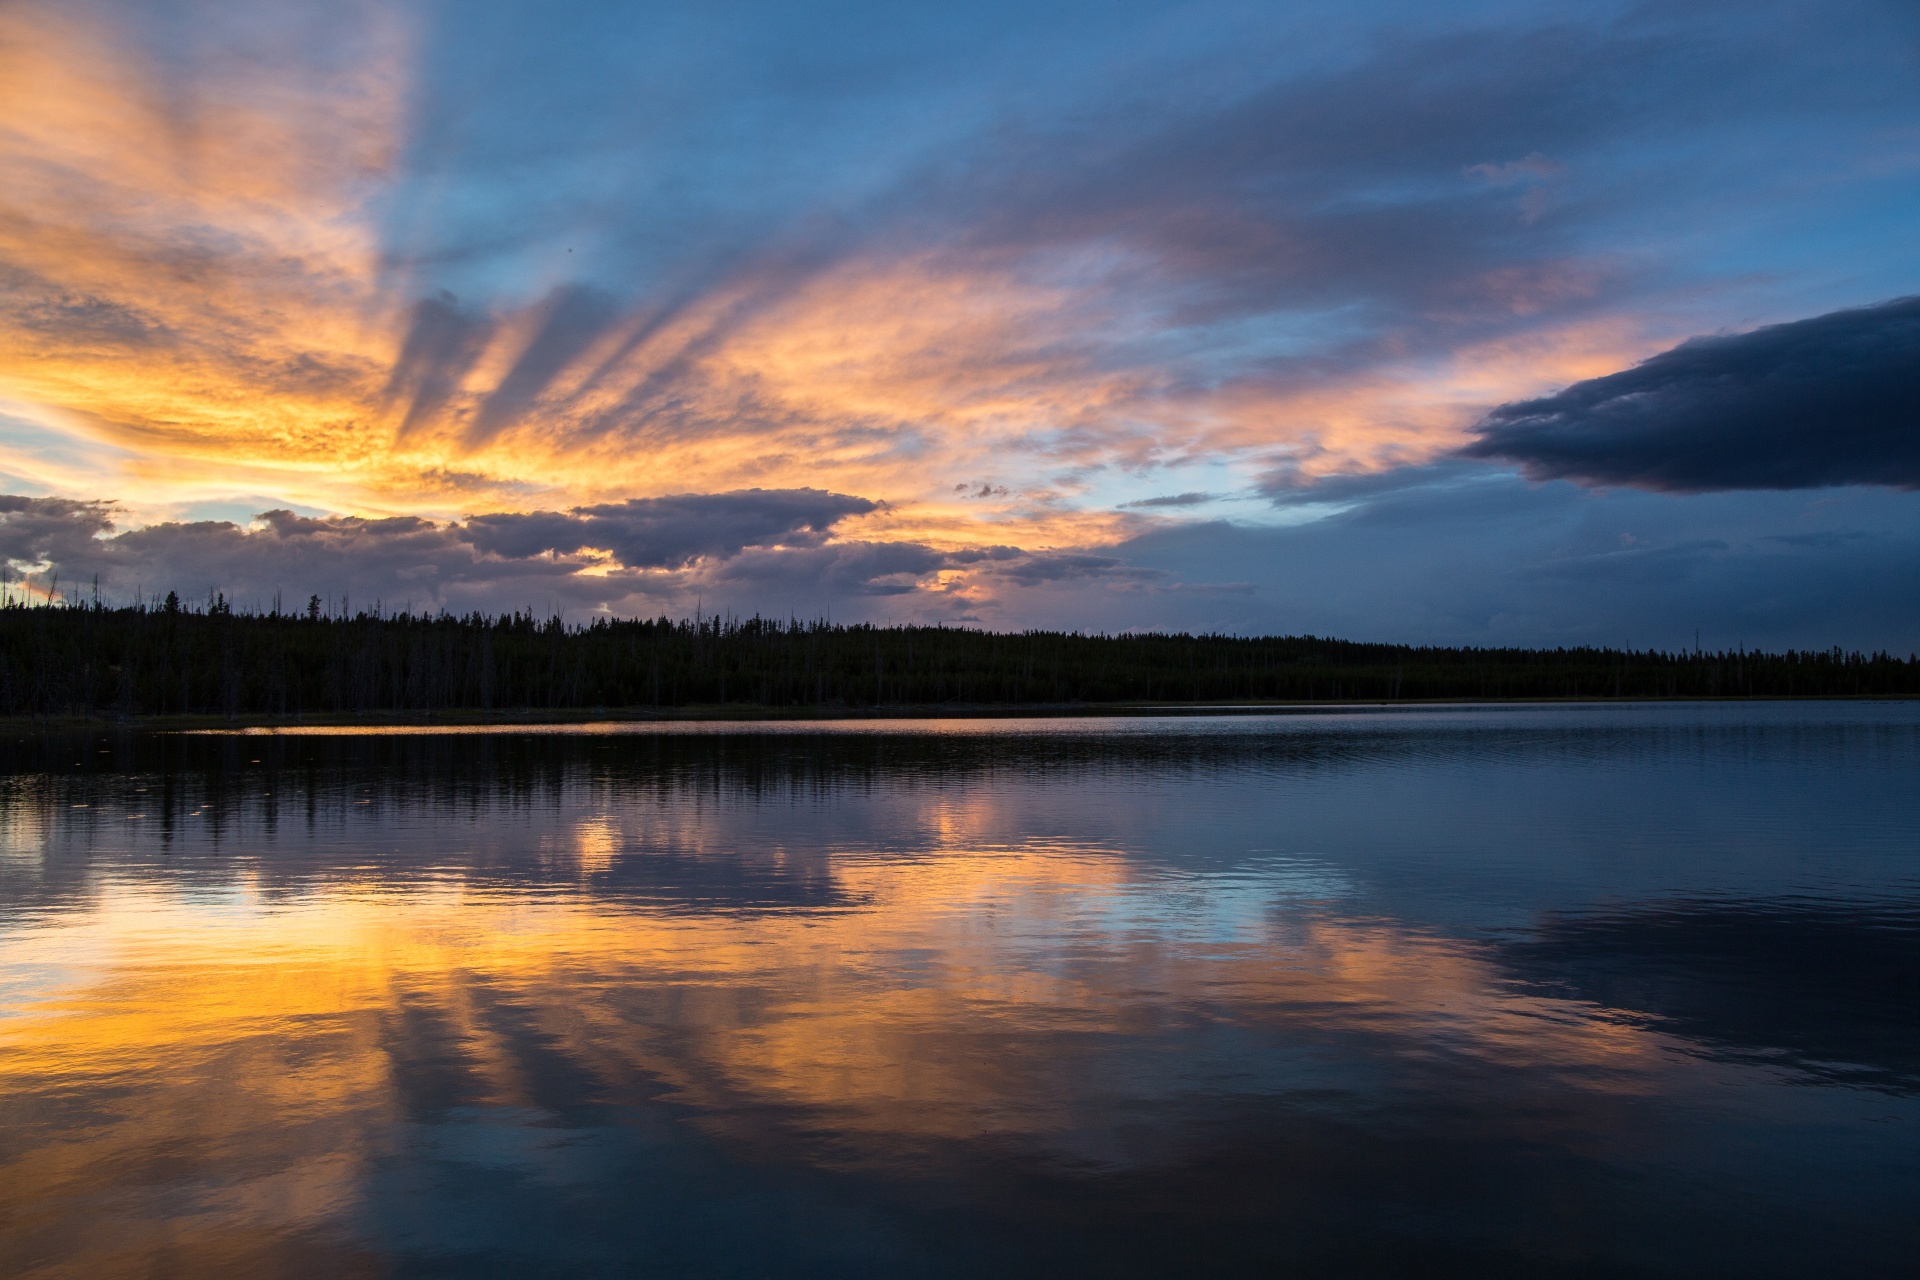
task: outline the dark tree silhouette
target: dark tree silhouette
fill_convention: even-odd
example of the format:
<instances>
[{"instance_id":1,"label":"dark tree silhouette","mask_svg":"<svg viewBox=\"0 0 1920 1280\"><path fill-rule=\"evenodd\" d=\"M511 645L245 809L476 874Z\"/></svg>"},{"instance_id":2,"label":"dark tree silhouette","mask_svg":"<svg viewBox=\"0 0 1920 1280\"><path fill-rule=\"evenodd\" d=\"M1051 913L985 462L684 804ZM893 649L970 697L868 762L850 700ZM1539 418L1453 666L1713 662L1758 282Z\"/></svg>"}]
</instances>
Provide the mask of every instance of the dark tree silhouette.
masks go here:
<instances>
[{"instance_id":1,"label":"dark tree silhouette","mask_svg":"<svg viewBox=\"0 0 1920 1280\"><path fill-rule=\"evenodd\" d=\"M599 620L578 627L525 615L326 614L315 597L300 614L236 612L222 596L191 607L171 595L157 608L70 604L0 607L0 715L290 715L751 707L802 712L876 707L937 708L1270 701L1809 696L1912 696L1920 693L1920 659L1833 650L1772 653L1409 647L1318 638L1167 634L996 633L928 626L881 627L763 619Z\"/></svg>"}]
</instances>

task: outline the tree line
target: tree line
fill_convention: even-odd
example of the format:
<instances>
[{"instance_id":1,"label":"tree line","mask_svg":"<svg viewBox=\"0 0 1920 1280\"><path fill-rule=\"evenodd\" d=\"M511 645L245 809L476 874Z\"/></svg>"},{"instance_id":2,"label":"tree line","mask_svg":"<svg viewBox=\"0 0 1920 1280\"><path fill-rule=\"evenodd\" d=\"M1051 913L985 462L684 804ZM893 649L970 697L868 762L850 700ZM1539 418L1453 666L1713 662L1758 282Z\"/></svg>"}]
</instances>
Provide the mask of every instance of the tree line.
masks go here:
<instances>
[{"instance_id":1,"label":"tree line","mask_svg":"<svg viewBox=\"0 0 1920 1280\"><path fill-rule=\"evenodd\" d=\"M651 710L727 706L799 712L884 707L940 708L1220 702L1920 695L1920 659L1839 650L1767 652L1402 646L1300 636L1151 633L990 632L937 626L882 626L759 618L599 619L583 624L511 614L326 613L316 597L304 611L237 612L223 597L190 607L171 596L162 605L110 606L97 602L0 607L0 716L298 716L383 713Z\"/></svg>"}]
</instances>

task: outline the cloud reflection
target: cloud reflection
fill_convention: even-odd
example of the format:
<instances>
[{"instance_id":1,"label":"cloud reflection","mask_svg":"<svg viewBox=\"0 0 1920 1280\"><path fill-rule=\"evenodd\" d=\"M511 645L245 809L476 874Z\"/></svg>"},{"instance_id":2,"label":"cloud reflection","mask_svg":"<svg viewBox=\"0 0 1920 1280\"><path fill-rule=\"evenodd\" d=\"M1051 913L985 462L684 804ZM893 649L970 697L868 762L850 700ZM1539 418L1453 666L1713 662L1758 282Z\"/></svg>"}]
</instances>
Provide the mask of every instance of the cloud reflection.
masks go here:
<instances>
[{"instance_id":1,"label":"cloud reflection","mask_svg":"<svg viewBox=\"0 0 1920 1280\"><path fill-rule=\"evenodd\" d=\"M1228 885L1143 885L1111 850L972 849L961 839L930 857L837 869L831 903L779 914L610 912L575 892L529 897L452 884L394 892L344 881L276 895L241 880L207 901L125 883L80 914L10 932L0 965L41 974L0 1033L8 1129L46 1137L17 1143L4 1171L15 1212L44 1216L115 1186L131 1206L119 1219L123 1248L76 1258L98 1274L139 1273L161 1228L193 1257L217 1257L229 1233L261 1246L309 1228L345 1229L369 1211L364 1198L399 1124L453 1126L474 1108L544 1126L571 1109L659 1100L698 1116L701 1128L745 1150L781 1145L837 1168L905 1171L958 1146L1019 1145L1031 1160L1115 1171L1174 1159L1192 1110L1248 1092L1343 1092L1337 1072L1315 1058L1366 1042L1377 1072L1418 1075L1437 1053L1648 1091L1661 1054L1657 1036L1584 1019L1573 1005L1503 995L1487 962L1455 944L1298 909L1274 916L1290 892L1284 869ZM591 880L611 837L599 818L554 833ZM491 1155L538 1177L545 1153ZM1253 894L1253 914L1222 933L1237 912L1230 893ZM1248 1042L1232 1029L1253 1020L1271 1029ZM167 1206L184 1194L198 1201L184 1217ZM1272 1032L1293 1048L1270 1060ZM1138 1114L1124 1142L1110 1126Z\"/></svg>"},{"instance_id":2,"label":"cloud reflection","mask_svg":"<svg viewBox=\"0 0 1920 1280\"><path fill-rule=\"evenodd\" d=\"M23 1274L58 1259L100 1275L150 1273L158 1258L268 1272L494 1256L605 1261L695 1247L682 1270L727 1270L700 1215L737 1199L839 1226L822 1234L762 1213L741 1250L885 1272L949 1250L956 1273L1017 1255L1024 1230L1081 1250L1094 1271L1163 1271L1170 1241L1226 1263L1294 1255L1341 1274L1437 1255L1517 1265L1570 1238L1609 1260L1676 1250L1746 1248L1671 1218L1679 1186L1706 1176L1790 1203L1804 1241L1868 1214L1863 1250L1889 1242L1884 1192L1832 1153L1842 1209L1762 1170L1730 1171L1725 1123L1842 1124L1911 1096L1812 1060L1839 1051L1885 1067L1893 1006L1830 998L1899 949L1898 916L1750 893L1752 910L1677 901L1583 913L1533 905L1595 894L1594 867L1658 865L1658 880L1777 876L1816 830L1849 886L1886 872L1912 727L1898 709L1661 710L1643 713L1356 716L1278 724L957 725L944 732L747 733L711 725L650 734L45 735L8 747L0 780L0 1117L7 1256ZM1698 846L1680 833L1724 809L1746 820ZM1842 961L1823 970L1783 962L1781 942ZM1389 1208L1420 1221L1385 1233L1365 1228ZM948 1212L990 1241L955 1244Z\"/></svg>"}]
</instances>

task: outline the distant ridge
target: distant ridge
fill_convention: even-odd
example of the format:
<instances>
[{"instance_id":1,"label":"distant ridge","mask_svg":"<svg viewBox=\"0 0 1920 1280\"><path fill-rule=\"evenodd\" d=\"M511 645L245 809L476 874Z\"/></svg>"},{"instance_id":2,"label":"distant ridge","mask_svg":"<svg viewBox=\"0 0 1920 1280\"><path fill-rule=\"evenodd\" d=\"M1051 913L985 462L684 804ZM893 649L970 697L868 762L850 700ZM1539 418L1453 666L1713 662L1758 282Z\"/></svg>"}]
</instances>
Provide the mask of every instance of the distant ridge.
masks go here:
<instances>
[{"instance_id":1,"label":"distant ridge","mask_svg":"<svg viewBox=\"0 0 1920 1280\"><path fill-rule=\"evenodd\" d=\"M1838 650L1760 653L1432 647L1361 643L1308 636L1248 637L1151 633L1104 635L1033 631L1005 634L931 626L884 627L764 619L598 620L577 627L527 614L451 616L366 612L328 617L315 601L304 614L237 612L218 596L205 606L117 607L82 604L0 608L0 716L290 716L614 711L639 714L717 711L834 714L877 707L917 711L1206 703L1920 695L1920 660Z\"/></svg>"}]
</instances>

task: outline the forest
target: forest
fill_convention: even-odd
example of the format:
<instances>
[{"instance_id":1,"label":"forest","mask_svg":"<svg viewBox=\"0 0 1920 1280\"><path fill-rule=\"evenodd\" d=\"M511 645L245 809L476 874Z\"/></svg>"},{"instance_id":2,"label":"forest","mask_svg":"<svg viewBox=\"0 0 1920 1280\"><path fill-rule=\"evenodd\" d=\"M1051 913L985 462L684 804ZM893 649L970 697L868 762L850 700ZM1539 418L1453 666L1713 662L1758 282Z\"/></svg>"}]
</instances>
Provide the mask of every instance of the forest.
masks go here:
<instances>
[{"instance_id":1,"label":"forest","mask_svg":"<svg viewBox=\"0 0 1920 1280\"><path fill-rule=\"evenodd\" d=\"M0 608L0 716L281 718L389 715L568 713L679 714L837 714L876 709L919 711L1119 705L1422 700L1920 696L1920 660L1883 653L1625 650L1587 647L1544 649L1406 646L1303 636L1141 633L992 632L939 626L883 626L759 618L597 619L580 625L526 615L327 614L317 597L301 612L243 612L219 597L190 607L171 597L157 607L67 603Z\"/></svg>"}]
</instances>

